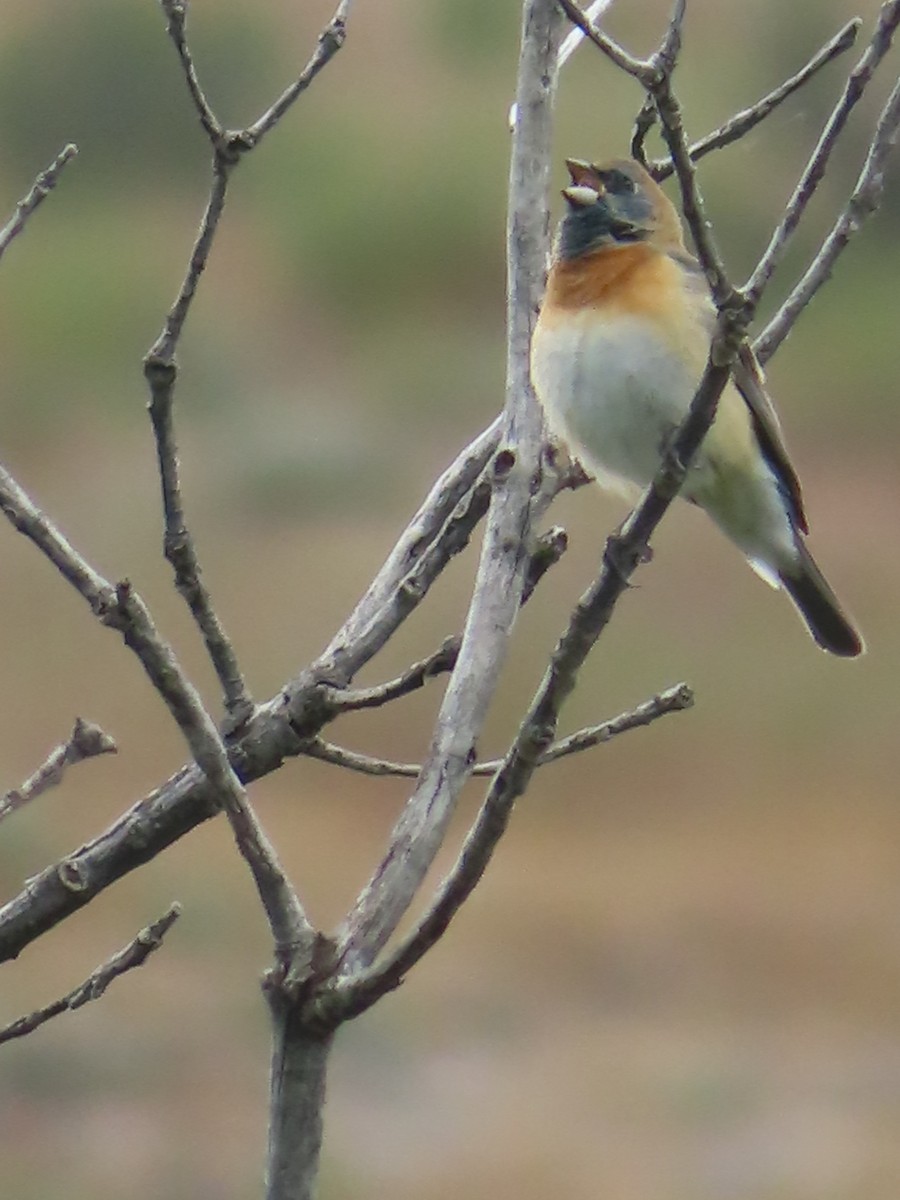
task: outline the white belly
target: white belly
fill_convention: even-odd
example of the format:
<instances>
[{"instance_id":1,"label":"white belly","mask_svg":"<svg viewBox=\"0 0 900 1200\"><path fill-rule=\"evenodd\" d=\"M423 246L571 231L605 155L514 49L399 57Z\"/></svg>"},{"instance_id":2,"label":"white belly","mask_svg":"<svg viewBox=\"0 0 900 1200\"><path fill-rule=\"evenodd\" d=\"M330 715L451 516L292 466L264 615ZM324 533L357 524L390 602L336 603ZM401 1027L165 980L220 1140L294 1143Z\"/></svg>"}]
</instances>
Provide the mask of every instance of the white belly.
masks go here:
<instances>
[{"instance_id":1,"label":"white belly","mask_svg":"<svg viewBox=\"0 0 900 1200\"><path fill-rule=\"evenodd\" d=\"M624 492L630 497L648 485L658 470L669 439L686 414L702 374L703 360L680 355L647 322L622 316L605 325L591 312L557 326L540 325L532 346L532 379L552 433L561 438L602 486ZM746 404L734 388L725 390L713 426L691 464L681 494L701 505L771 583L779 564L791 564L796 560L796 538L776 477L759 451Z\"/></svg>"},{"instance_id":2,"label":"white belly","mask_svg":"<svg viewBox=\"0 0 900 1200\"><path fill-rule=\"evenodd\" d=\"M585 319L566 322L565 328L543 327L532 349L532 379L553 433L564 441L602 485L621 489L623 484L646 486L657 471L666 442L687 411L699 380L700 370L695 373L684 366L669 344L657 336L645 321L622 317L606 327L592 314L585 314Z\"/></svg>"}]
</instances>

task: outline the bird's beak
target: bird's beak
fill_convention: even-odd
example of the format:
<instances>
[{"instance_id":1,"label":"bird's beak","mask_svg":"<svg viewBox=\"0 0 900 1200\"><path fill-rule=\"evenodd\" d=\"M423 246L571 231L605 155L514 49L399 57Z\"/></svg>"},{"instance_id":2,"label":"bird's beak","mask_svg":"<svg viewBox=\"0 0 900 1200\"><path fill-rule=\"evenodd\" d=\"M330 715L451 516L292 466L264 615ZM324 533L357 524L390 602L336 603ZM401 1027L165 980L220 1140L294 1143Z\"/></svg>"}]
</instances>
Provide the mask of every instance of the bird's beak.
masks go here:
<instances>
[{"instance_id":1,"label":"bird's beak","mask_svg":"<svg viewBox=\"0 0 900 1200\"><path fill-rule=\"evenodd\" d=\"M596 204L600 197L600 193L594 186L578 185L562 189L562 195L573 208L587 208Z\"/></svg>"},{"instance_id":2,"label":"bird's beak","mask_svg":"<svg viewBox=\"0 0 900 1200\"><path fill-rule=\"evenodd\" d=\"M589 186L599 193L603 190L601 181L595 167L590 163L575 159L566 159L566 165L572 184L577 187Z\"/></svg>"}]
</instances>

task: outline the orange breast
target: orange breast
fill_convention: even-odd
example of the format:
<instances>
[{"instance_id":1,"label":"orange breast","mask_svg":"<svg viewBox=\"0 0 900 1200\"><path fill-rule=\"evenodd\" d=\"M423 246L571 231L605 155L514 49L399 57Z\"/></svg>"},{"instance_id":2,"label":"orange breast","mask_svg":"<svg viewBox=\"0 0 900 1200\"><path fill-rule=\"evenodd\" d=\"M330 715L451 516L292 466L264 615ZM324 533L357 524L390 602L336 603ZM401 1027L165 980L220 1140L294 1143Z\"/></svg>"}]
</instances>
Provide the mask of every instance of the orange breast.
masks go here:
<instances>
[{"instance_id":1,"label":"orange breast","mask_svg":"<svg viewBox=\"0 0 900 1200\"><path fill-rule=\"evenodd\" d=\"M680 268L666 255L643 243L624 246L606 246L573 260L560 260L555 263L549 277L545 301L546 316L551 318L554 310L562 317L573 310L601 309L610 315L636 315L670 321L686 306L680 279Z\"/></svg>"}]
</instances>

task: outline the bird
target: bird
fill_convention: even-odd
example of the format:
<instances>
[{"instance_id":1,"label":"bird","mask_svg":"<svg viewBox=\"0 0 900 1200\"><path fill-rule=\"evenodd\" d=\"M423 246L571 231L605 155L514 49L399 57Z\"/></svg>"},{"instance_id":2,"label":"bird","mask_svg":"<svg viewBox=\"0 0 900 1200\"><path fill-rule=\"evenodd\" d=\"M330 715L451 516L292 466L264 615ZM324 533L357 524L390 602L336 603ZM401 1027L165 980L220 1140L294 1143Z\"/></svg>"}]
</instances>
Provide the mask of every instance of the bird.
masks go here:
<instances>
[{"instance_id":1,"label":"bird","mask_svg":"<svg viewBox=\"0 0 900 1200\"><path fill-rule=\"evenodd\" d=\"M531 343L531 378L551 435L562 442L601 486L633 498L653 480L675 431L686 415L707 361L717 314L702 267L686 248L679 212L639 162L622 158L599 164L570 158L566 163L571 183L561 191L567 207L555 237L546 289ZM865 650L862 639L809 552L804 539L808 529L798 477L787 455L779 423L754 357L744 348L720 399L714 421L689 466L679 495L703 509L768 583L787 592L817 645L836 656L855 657Z\"/></svg>"}]
</instances>

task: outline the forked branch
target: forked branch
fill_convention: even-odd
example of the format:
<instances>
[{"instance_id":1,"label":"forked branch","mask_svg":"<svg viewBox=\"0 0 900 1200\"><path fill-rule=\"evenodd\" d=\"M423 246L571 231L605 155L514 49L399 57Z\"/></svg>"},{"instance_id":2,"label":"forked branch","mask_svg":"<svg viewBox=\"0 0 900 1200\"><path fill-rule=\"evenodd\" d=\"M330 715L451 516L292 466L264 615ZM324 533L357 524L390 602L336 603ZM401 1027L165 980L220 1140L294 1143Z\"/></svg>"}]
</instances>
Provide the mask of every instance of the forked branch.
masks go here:
<instances>
[{"instance_id":1,"label":"forked branch","mask_svg":"<svg viewBox=\"0 0 900 1200\"><path fill-rule=\"evenodd\" d=\"M711 152L725 147L742 138L777 109L788 98L794 94L825 66L844 53L854 45L863 23L858 17L849 22L813 56L803 68L748 108L737 113L717 129L690 145L689 152L692 161L696 162ZM644 163L657 182L662 182L674 172L674 166L670 158ZM632 145L634 156L642 158L643 137L651 126L647 125L638 139Z\"/></svg>"},{"instance_id":2,"label":"forked branch","mask_svg":"<svg viewBox=\"0 0 900 1200\"><path fill-rule=\"evenodd\" d=\"M234 648L203 579L198 554L186 521L182 497L173 414L177 367L175 354L199 281L206 266L225 203L230 175L237 165L277 123L342 46L346 37L346 20L351 0L343 0L318 40L313 56L295 81L254 124L239 132L227 131L215 115L199 79L187 37L187 6L184 0L161 0L168 32L178 54L190 97L214 153L209 197L182 285L159 335L145 357L145 374L151 394L150 412L157 448L165 524L164 551L173 568L177 590L183 597L197 625L221 685L231 731L248 722L253 712L253 703Z\"/></svg>"}]
</instances>

